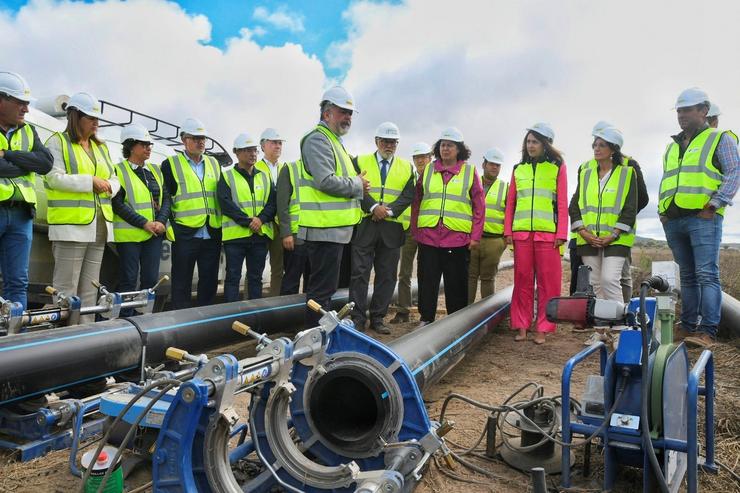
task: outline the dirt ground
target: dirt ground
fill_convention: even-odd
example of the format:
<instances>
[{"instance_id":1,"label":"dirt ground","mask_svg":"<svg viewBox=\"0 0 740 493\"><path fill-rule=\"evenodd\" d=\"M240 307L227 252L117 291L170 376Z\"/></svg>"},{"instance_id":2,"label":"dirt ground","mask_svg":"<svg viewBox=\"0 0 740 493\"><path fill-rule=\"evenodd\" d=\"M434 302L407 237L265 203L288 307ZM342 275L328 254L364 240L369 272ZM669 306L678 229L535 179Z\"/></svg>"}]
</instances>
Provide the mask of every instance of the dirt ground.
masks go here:
<instances>
[{"instance_id":1,"label":"dirt ground","mask_svg":"<svg viewBox=\"0 0 740 493\"><path fill-rule=\"evenodd\" d=\"M515 342L507 321L484 339L481 345L425 395L430 418L438 419L443 399L453 391L490 404L499 404L526 382L536 382L542 385L547 396L560 395L560 377L565 361L583 348L582 343L589 334L573 332L571 326L559 326L556 333L548 337L546 344L539 346L530 341ZM717 459L736 474L740 474L740 376L737 370L740 360L740 351L735 342L714 345L717 388L716 414L717 432ZM473 459L476 464L491 472L489 476L474 473L458 464L452 471L441 463L431 465L416 492L421 493L505 492L531 492L529 477L509 467L499 460L488 461ZM69 452L59 451L29 463L17 463L8 458L0 458L0 492L64 492L77 490L81 481L70 475L67 462ZM465 449L475 443L485 424L487 413L458 402L450 405L446 416L455 422L454 428L445 438ZM581 452L577 455L573 476L575 491L600 491L602 469L598 448L592 447L592 476L585 478L580 474ZM718 475L701 474L700 490L712 492L739 492L740 488L727 471L721 469ZM621 492L641 491L641 470L625 468L614 491ZM595 357L592 362L581 367L574 379L573 395L579 396L588 373L598 373ZM151 478L144 467L126 481L128 492L145 485ZM392 326L393 333L380 339L390 341L414 328L413 318L411 323ZM513 283L513 271L500 272L496 281L499 289ZM559 476L549 476L549 484L553 491L558 491ZM567 294L568 264L564 263L563 292ZM698 356L699 351L690 351L692 361ZM444 297L440 296L440 309L444 306ZM144 488L134 491L152 491ZM460 449L451 444L453 450Z\"/></svg>"}]
</instances>

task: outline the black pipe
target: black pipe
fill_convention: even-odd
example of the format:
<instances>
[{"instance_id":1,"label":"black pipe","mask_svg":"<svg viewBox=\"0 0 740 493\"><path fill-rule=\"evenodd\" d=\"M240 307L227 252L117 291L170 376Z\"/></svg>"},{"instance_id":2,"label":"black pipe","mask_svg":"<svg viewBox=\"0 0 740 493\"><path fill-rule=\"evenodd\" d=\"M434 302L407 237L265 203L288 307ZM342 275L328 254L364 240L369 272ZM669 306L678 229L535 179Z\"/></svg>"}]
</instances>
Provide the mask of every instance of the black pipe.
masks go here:
<instances>
[{"instance_id":1,"label":"black pipe","mask_svg":"<svg viewBox=\"0 0 740 493\"><path fill-rule=\"evenodd\" d=\"M510 286L478 302L397 339L388 345L408 364L414 374L419 388L423 392L440 379L458 363L467 353L476 344L508 314L513 288Z\"/></svg>"},{"instance_id":2,"label":"black pipe","mask_svg":"<svg viewBox=\"0 0 740 493\"><path fill-rule=\"evenodd\" d=\"M294 332L304 327L305 295L294 295L214 305L160 313L16 335L0 338L0 406L86 382L131 371L141 366L142 347L146 346L146 363L152 365L164 361L167 347L178 347L193 353L206 352L246 340L231 329L232 322L238 320L251 326L255 331L269 333ZM348 290L337 291L333 299L332 309L338 309L348 301Z\"/></svg>"}]
</instances>

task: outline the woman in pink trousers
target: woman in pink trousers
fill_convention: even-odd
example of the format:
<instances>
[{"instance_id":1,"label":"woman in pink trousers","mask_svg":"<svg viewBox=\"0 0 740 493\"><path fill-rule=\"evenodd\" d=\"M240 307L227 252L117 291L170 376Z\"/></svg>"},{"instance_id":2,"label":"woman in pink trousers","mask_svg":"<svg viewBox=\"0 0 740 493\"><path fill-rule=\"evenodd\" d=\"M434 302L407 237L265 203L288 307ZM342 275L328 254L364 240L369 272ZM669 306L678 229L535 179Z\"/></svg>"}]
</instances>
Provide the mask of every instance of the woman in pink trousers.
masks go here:
<instances>
[{"instance_id":1,"label":"woman in pink trousers","mask_svg":"<svg viewBox=\"0 0 740 493\"><path fill-rule=\"evenodd\" d=\"M507 197L504 234L506 242L514 245L514 288L511 306L511 329L517 331L515 341L525 341L533 319L535 284L536 280L538 299L535 344L543 344L547 333L555 331L555 324L546 320L546 307L549 300L560 295L561 285L561 263L560 248L568 239L568 203L566 166L559 151L553 147L554 132L547 123L538 123L528 128L522 147L522 160L514 168Z\"/></svg>"}]
</instances>

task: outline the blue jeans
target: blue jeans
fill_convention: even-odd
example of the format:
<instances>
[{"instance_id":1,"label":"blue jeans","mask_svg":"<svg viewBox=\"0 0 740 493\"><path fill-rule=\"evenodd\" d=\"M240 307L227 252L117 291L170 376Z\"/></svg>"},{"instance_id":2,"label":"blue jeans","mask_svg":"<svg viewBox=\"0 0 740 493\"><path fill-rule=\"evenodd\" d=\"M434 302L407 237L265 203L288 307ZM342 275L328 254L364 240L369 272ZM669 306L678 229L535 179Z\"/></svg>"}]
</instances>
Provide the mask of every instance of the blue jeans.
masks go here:
<instances>
[{"instance_id":1,"label":"blue jeans","mask_svg":"<svg viewBox=\"0 0 740 493\"><path fill-rule=\"evenodd\" d=\"M248 299L258 299L262 297L262 276L265 265L268 246L266 241L262 238L257 238L250 241L240 239L224 242L224 249L226 257L226 274L224 284L224 297L227 302L240 301L239 292L240 288L242 267L246 258L247 274L247 287Z\"/></svg>"},{"instance_id":2,"label":"blue jeans","mask_svg":"<svg viewBox=\"0 0 740 493\"><path fill-rule=\"evenodd\" d=\"M162 236L155 236L143 242L121 242L116 244L120 267L119 276L118 291L122 292L133 291L137 289L137 282L140 276L139 289L151 288L158 281L159 269L163 238ZM134 308L121 309L121 316L134 316Z\"/></svg>"},{"instance_id":3,"label":"blue jeans","mask_svg":"<svg viewBox=\"0 0 740 493\"><path fill-rule=\"evenodd\" d=\"M27 306L28 273L29 262L32 240L32 218L27 206L10 207L0 206L0 268L3 280L3 289L2 296L7 300L20 303L25 310Z\"/></svg>"},{"instance_id":4,"label":"blue jeans","mask_svg":"<svg viewBox=\"0 0 740 493\"><path fill-rule=\"evenodd\" d=\"M706 333L715 338L720 320L722 294L719 275L719 247L721 242L723 217L716 213L713 219L704 219L697 216L689 216L670 219L663 224L667 241L680 270L681 294L682 307L681 322L683 329L691 333L695 332Z\"/></svg>"}]
</instances>

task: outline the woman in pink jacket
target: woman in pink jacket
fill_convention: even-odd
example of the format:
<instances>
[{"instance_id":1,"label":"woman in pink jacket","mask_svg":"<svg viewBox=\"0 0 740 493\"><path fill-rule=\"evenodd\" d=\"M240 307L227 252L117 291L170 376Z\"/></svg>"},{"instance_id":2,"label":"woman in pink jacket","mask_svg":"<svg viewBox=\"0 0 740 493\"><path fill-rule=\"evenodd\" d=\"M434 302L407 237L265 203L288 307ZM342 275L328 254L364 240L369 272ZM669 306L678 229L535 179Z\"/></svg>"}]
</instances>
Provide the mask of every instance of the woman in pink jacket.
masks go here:
<instances>
[{"instance_id":1,"label":"woman in pink jacket","mask_svg":"<svg viewBox=\"0 0 740 493\"><path fill-rule=\"evenodd\" d=\"M568 233L567 172L560 152L553 147L554 132L547 123L538 123L528 128L522 147L522 161L514 167L507 197L504 234L506 242L514 245L514 288L511 307L511 329L517 331L515 341L525 341L533 320L535 278L538 299L535 344L544 344L546 333L555 332L555 324L546 320L546 305L549 300L560 295L561 283L561 265L560 248L567 240Z\"/></svg>"}]
</instances>

